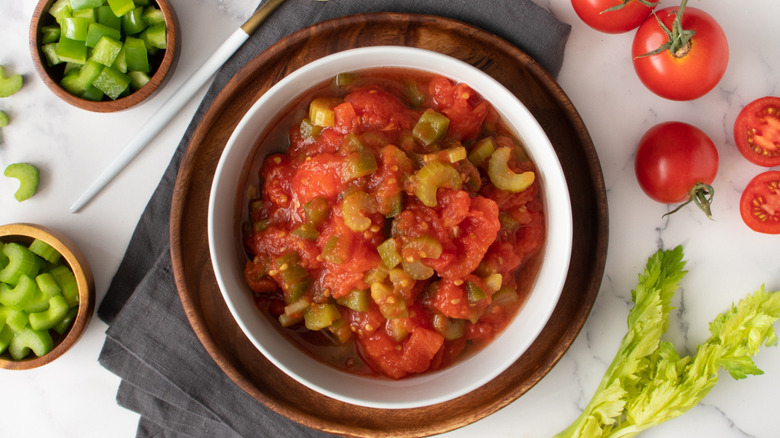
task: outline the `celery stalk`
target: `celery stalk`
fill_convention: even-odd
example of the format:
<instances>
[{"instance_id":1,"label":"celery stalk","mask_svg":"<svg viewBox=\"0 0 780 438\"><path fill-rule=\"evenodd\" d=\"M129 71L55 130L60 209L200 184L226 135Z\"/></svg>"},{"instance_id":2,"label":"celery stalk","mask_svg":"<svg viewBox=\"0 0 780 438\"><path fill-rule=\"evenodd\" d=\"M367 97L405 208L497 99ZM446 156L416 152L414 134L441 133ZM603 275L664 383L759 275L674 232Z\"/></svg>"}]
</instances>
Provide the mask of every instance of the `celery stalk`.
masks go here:
<instances>
[{"instance_id":1,"label":"celery stalk","mask_svg":"<svg viewBox=\"0 0 780 438\"><path fill-rule=\"evenodd\" d=\"M695 356L680 357L671 343L659 340L668 327L671 297L683 275L682 250L679 246L673 250L660 251L651 257L632 297L635 304L628 317L628 330L614 359L589 404L575 422L555 437L633 437L642 431L683 414L701 401L717 382L719 368L725 369L736 379L762 373L751 360L762 344L768 346L778 344L773 325L780 316L780 293L766 291L762 288L717 317L710 325L711 337L698 347Z\"/></svg>"}]
</instances>

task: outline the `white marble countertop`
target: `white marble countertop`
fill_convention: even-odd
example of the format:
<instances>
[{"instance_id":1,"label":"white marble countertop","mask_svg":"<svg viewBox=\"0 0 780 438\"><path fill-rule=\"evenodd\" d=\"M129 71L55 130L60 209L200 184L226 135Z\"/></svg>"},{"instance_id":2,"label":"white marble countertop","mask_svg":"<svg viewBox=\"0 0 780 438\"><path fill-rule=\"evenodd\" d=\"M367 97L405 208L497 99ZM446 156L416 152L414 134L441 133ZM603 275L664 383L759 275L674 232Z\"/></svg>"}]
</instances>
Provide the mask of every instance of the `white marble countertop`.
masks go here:
<instances>
[{"instance_id":1,"label":"white marble countertop","mask_svg":"<svg viewBox=\"0 0 780 438\"><path fill-rule=\"evenodd\" d=\"M610 233L607 263L601 290L588 322L565 356L541 382L509 406L476 423L444 435L450 437L549 437L573 421L592 395L625 332L625 320L631 305L630 292L648 256L658 248L684 244L689 272L677 297L669 335L679 349L691 351L708 337L708 322L731 304L764 284L771 290L780 289L780 237L754 233L743 224L738 211L739 194L751 178L766 169L748 163L736 150L732 135L733 121L743 105L763 95L780 95L779 4L776 0L729 1L693 0L688 5L705 9L719 21L728 36L731 56L726 74L717 88L700 99L688 102L667 101L647 91L635 76L630 60L631 33L610 36L590 29L577 18L569 0L536 0L572 27L559 82L585 121L599 153L608 192ZM10 126L0 129L0 168L17 161L35 162L44 174L38 194L22 204L12 199L17 184L9 178L0 178L0 223L34 222L58 229L74 239L91 262L100 301L119 264L137 220L157 184L198 104L202 91L103 193L78 214L69 214L68 207L170 94L242 21L256 5L257 0L172 0L184 42L179 63L169 85L151 101L132 110L114 114L98 114L75 109L56 98L35 74L28 47L28 28L35 0L3 0L0 16L0 62L9 72L25 75L25 87L15 96L0 100L0 108L12 117ZM78 344L58 361L33 371L0 371L0 436L113 437L135 437L138 416L114 401L119 379L97 363L104 339L106 326L96 316ZM634 177L633 160L638 139L651 125L675 119L696 125L711 136L721 154L712 222L692 206L662 219L668 208L649 199L641 192ZM704 401L683 416L645 433L645 437L773 437L780 425L776 411L780 374L780 348L768 348L757 354L756 363L766 374L734 382L726 372ZM662 6L673 6L679 2L662 0Z\"/></svg>"}]
</instances>

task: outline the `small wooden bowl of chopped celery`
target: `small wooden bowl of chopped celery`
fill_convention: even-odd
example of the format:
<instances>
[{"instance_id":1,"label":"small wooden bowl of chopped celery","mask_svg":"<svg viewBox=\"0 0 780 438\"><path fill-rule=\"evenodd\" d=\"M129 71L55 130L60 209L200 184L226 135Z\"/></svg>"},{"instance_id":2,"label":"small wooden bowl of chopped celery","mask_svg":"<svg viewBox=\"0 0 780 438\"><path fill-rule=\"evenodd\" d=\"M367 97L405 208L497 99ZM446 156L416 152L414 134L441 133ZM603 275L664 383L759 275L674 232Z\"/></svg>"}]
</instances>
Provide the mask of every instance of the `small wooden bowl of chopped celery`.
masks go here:
<instances>
[{"instance_id":1,"label":"small wooden bowl of chopped celery","mask_svg":"<svg viewBox=\"0 0 780 438\"><path fill-rule=\"evenodd\" d=\"M30 28L30 48L36 70L46 85L58 96L70 104L82 109L97 112L113 112L127 109L142 102L157 91L172 70L177 52L177 33L175 15L166 0L40 0L34 12Z\"/></svg>"},{"instance_id":2,"label":"small wooden bowl of chopped celery","mask_svg":"<svg viewBox=\"0 0 780 438\"><path fill-rule=\"evenodd\" d=\"M0 368L12 370L32 369L52 362L70 349L81 336L90 322L95 306L95 290L93 276L85 257L71 241L58 232L38 225L20 223L0 226Z\"/></svg>"}]
</instances>

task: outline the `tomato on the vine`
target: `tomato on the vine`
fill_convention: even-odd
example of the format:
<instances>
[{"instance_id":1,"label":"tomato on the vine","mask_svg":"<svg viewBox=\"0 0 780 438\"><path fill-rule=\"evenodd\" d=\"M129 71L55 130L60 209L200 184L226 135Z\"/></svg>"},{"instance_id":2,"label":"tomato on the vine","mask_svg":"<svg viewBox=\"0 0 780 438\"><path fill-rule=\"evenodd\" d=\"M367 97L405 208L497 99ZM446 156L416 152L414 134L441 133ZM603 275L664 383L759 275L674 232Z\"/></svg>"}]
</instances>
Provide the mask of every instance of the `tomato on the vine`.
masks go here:
<instances>
[{"instance_id":1,"label":"tomato on the vine","mask_svg":"<svg viewBox=\"0 0 780 438\"><path fill-rule=\"evenodd\" d=\"M780 234L780 171L767 171L756 176L750 181L743 192L740 202L740 213L745 224L755 231L770 234Z\"/></svg>"},{"instance_id":2,"label":"tomato on the vine","mask_svg":"<svg viewBox=\"0 0 780 438\"><path fill-rule=\"evenodd\" d=\"M571 0L572 6L577 14L586 24L592 28L605 33L623 33L637 28L650 14L657 4L659 0Z\"/></svg>"},{"instance_id":3,"label":"tomato on the vine","mask_svg":"<svg viewBox=\"0 0 780 438\"><path fill-rule=\"evenodd\" d=\"M734 136L737 147L744 157L755 164L767 167L772 167L780 165L780 97L766 96L753 101L743 108L736 119L734 127Z\"/></svg>"},{"instance_id":4,"label":"tomato on the vine","mask_svg":"<svg viewBox=\"0 0 780 438\"><path fill-rule=\"evenodd\" d=\"M684 8L684 1L680 7L672 7L661 9L653 16L648 17L638 29L633 40L632 50L633 64L636 72L642 83L651 91L662 97L673 100L692 100L702 96L713 89L722 78L728 65L729 49L725 33L715 19L704 11L694 8ZM683 13L681 19L676 20L680 15L678 9ZM671 34L679 38L671 39Z\"/></svg>"},{"instance_id":5,"label":"tomato on the vine","mask_svg":"<svg viewBox=\"0 0 780 438\"><path fill-rule=\"evenodd\" d=\"M718 152L712 140L701 130L689 124L681 122L665 122L650 128L640 139L635 159L635 172L639 185L650 198L662 203L694 202L711 218L710 205L713 193L711 185L717 173L719 162ZM671 212L677 211L681 206Z\"/></svg>"}]
</instances>

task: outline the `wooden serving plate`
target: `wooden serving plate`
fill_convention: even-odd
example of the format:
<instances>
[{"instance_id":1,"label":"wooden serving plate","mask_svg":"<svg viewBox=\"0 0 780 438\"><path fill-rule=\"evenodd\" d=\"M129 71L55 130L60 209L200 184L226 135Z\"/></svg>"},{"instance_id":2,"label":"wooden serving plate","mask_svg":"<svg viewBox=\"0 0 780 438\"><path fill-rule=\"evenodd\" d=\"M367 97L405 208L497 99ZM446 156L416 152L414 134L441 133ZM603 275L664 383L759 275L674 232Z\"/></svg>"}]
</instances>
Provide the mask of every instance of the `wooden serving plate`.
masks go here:
<instances>
[{"instance_id":1,"label":"wooden serving plate","mask_svg":"<svg viewBox=\"0 0 780 438\"><path fill-rule=\"evenodd\" d=\"M599 161L588 132L575 108L551 76L529 56L513 45L481 29L440 17L391 13L374 13L339 18L311 26L286 37L256 57L234 76L213 102L197 128L182 161L173 196L170 222L171 254L177 287L189 321L204 347L223 371L247 393L278 413L315 429L348 436L423 436L449 431L476 421L511 403L543 378L560 359L577 336L589 314L601 284L607 251L607 199ZM563 293L549 323L528 350L509 369L479 389L449 402L419 408L396 410L365 408L330 399L301 385L276 368L247 339L231 315L218 288L207 249L207 214L212 177L223 149L235 126L253 103L280 78L315 59L346 49L374 45L399 45L414 46L447 54L476 66L500 81L529 108L549 136L564 169L572 200L574 235L572 258Z\"/></svg>"}]
</instances>

